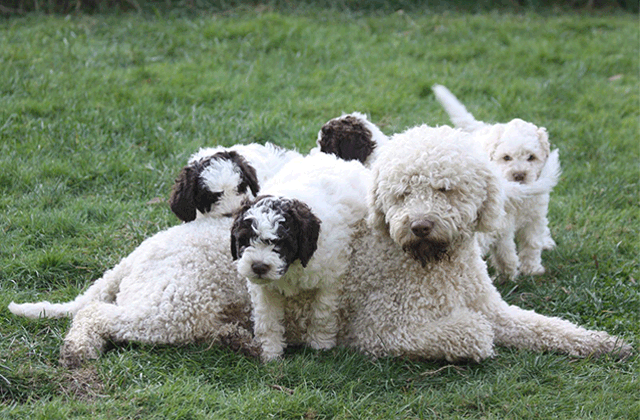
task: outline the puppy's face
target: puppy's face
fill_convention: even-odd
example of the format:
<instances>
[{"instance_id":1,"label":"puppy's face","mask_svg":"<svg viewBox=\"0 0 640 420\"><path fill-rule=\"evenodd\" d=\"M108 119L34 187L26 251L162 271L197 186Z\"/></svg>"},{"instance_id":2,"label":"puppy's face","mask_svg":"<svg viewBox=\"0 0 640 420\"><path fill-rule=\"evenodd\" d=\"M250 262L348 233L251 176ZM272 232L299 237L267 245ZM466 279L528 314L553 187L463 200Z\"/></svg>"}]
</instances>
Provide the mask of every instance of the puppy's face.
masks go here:
<instances>
[{"instance_id":1,"label":"puppy's face","mask_svg":"<svg viewBox=\"0 0 640 420\"><path fill-rule=\"evenodd\" d=\"M281 279L294 261L299 260L303 267L306 267L316 249L320 230L320 221L311 211L308 206L297 200L264 196L258 198L252 203L247 203L236 216L231 232L231 250L233 259L237 261L237 267L239 274L247 278L254 283L262 285Z\"/></svg>"},{"instance_id":2,"label":"puppy's face","mask_svg":"<svg viewBox=\"0 0 640 420\"><path fill-rule=\"evenodd\" d=\"M242 156L233 151L223 151L197 160L184 167L175 183L170 199L170 206L172 210L182 221L189 222L196 218L197 212L215 217L230 216L239 208L245 199L254 197L258 192L259 188L256 171Z\"/></svg>"},{"instance_id":3,"label":"puppy's face","mask_svg":"<svg viewBox=\"0 0 640 420\"><path fill-rule=\"evenodd\" d=\"M373 134L363 119L355 115L348 115L333 119L324 124L318 134L317 144L323 153L333 154L344 160L357 160L364 164L366 160L371 154L376 147L376 143L373 138Z\"/></svg>"},{"instance_id":4,"label":"puppy's face","mask_svg":"<svg viewBox=\"0 0 640 420\"><path fill-rule=\"evenodd\" d=\"M496 163L508 181L529 184L537 180L550 153L550 147L546 130L521 120L517 119L505 124L497 130L499 137L495 149L491 155L492 160Z\"/></svg>"}]
</instances>

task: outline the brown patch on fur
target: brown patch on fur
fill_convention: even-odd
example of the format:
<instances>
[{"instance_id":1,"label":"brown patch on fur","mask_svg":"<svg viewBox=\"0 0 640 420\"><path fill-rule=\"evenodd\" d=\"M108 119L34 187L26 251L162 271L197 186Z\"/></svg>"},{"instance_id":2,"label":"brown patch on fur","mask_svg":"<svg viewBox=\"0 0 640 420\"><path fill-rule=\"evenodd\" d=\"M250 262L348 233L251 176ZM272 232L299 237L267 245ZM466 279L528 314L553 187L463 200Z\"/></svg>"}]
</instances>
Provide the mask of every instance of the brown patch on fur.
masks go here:
<instances>
[{"instance_id":1,"label":"brown patch on fur","mask_svg":"<svg viewBox=\"0 0 640 420\"><path fill-rule=\"evenodd\" d=\"M331 120L324 125L321 130L321 137L319 141L320 150L325 153L333 154L344 160L357 160L364 163L376 147L376 143L372 139L372 133L359 119L348 115L347 117Z\"/></svg>"}]
</instances>

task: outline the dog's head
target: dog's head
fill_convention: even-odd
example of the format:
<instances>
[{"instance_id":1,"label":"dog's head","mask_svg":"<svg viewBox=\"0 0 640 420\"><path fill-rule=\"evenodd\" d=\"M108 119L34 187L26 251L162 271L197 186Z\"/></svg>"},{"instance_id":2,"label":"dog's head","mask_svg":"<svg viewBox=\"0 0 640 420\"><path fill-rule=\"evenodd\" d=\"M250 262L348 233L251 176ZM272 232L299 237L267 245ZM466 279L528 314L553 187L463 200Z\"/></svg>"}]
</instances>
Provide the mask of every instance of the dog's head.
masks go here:
<instances>
[{"instance_id":1,"label":"dog's head","mask_svg":"<svg viewBox=\"0 0 640 420\"><path fill-rule=\"evenodd\" d=\"M305 268L317 248L321 222L306 204L298 200L268 196L260 196L253 202L247 202L237 214L231 229L231 251L233 259L237 261L238 273L257 284L266 284L281 278L295 261L299 260Z\"/></svg>"},{"instance_id":2,"label":"dog's head","mask_svg":"<svg viewBox=\"0 0 640 420\"><path fill-rule=\"evenodd\" d=\"M212 216L231 216L241 205L244 199L254 197L258 194L259 186L256 171L241 155L234 151L222 151L194 160L184 167L176 180L169 200L171 209L177 217L186 222L194 220L198 212Z\"/></svg>"},{"instance_id":3,"label":"dog's head","mask_svg":"<svg viewBox=\"0 0 640 420\"><path fill-rule=\"evenodd\" d=\"M487 142L489 146L489 153L491 160L497 164L505 178L509 181L525 184L530 184L538 179L550 152L550 145L546 129L519 119L514 119L508 123L495 125L489 130Z\"/></svg>"},{"instance_id":4,"label":"dog's head","mask_svg":"<svg viewBox=\"0 0 640 420\"><path fill-rule=\"evenodd\" d=\"M318 134L317 145L323 153L333 154L344 160L357 160L365 164L376 148L387 141L387 137L381 132L379 128L369 121L365 115L357 112L353 112L331 120L324 124Z\"/></svg>"},{"instance_id":5,"label":"dog's head","mask_svg":"<svg viewBox=\"0 0 640 420\"><path fill-rule=\"evenodd\" d=\"M374 180L369 196L369 223L375 229L390 237L401 247L424 265L430 261L437 261L442 258L461 241L470 239L475 231L488 231L497 228L504 214L504 195L498 177L484 153L477 151L468 134L448 127L433 128L422 126L393 137L394 148L385 148L372 168Z\"/></svg>"}]
</instances>

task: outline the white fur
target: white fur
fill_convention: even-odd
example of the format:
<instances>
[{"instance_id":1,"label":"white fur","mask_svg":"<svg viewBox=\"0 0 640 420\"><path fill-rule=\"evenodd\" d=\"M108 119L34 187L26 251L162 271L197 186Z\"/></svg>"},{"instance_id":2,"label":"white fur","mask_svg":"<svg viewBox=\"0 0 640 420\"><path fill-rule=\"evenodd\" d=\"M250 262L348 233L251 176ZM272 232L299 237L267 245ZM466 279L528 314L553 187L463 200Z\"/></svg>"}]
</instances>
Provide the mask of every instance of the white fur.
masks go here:
<instances>
[{"instance_id":1,"label":"white fur","mask_svg":"<svg viewBox=\"0 0 640 420\"><path fill-rule=\"evenodd\" d=\"M619 339L600 331L590 331L558 318L545 316L505 303L491 281L474 237L477 231L490 231L497 227L495 221L504 210L503 191L499 177L484 154L474 150L474 142L469 134L446 127L432 128L420 126L393 137L388 147L384 148L372 169L374 178L369 197L370 208L369 227L362 223L357 227L352 244L353 249L341 296L341 312L344 316L340 342L375 356L406 356L453 361L468 359L478 361L493 356L495 344L542 351L556 351L582 357L612 352L624 357L631 352L631 347ZM432 221L432 228L424 238L426 242L440 240L449 244L446 253L440 260L427 260L424 266L403 249L421 239L413 233L414 222Z\"/></svg>"},{"instance_id":2,"label":"white fur","mask_svg":"<svg viewBox=\"0 0 640 420\"><path fill-rule=\"evenodd\" d=\"M285 345L284 312L289 300L299 299L300 292L312 290L311 312L304 341L315 349L327 349L336 345L337 323L337 302L340 279L348 264L348 249L353 225L365 217L367 209L365 198L370 174L358 161L345 162L331 155L320 153L290 162L273 178L266 183L262 194L273 196L272 201L296 199L306 204L321 222L317 248L305 268L298 260L290 265L286 273L282 272L283 263L280 256L268 242L277 237L278 226L285 221L272 212L263 211L258 201L244 216L253 220L252 227L259 237L247 247L237 262L239 272L248 278L248 287L254 307L254 331L256 339L262 344L262 359L267 361L277 358L283 353ZM250 269L255 262L268 264L271 268L264 276L258 277Z\"/></svg>"},{"instance_id":3,"label":"white fur","mask_svg":"<svg viewBox=\"0 0 640 420\"><path fill-rule=\"evenodd\" d=\"M473 134L482 145L489 158L498 166L505 181L527 185L537 184L526 193L513 186L507 186L508 199L506 203L507 214L503 227L500 231L480 239L484 253L490 253L492 264L503 274L514 279L520 273L532 275L541 274L545 271L541 259L542 250L556 247L548 226L547 213L551 190L557 184L560 173L560 167L557 149L551 153L546 129L517 118L505 124L489 124L477 121L445 86L435 85L433 89L437 99L443 106L456 126Z\"/></svg>"},{"instance_id":4,"label":"white fur","mask_svg":"<svg viewBox=\"0 0 640 420\"><path fill-rule=\"evenodd\" d=\"M232 218L214 218L204 216L190 223L181 224L158 233L141 243L136 249L74 300L66 303L53 303L45 302L17 304L13 302L8 307L12 313L32 318L45 317L52 318L73 317L72 325L64 340L60 355L62 364L75 366L87 359L98 358L109 340L164 344L176 344L202 340L245 340L240 345L252 346L249 319L250 302L246 289L245 280L237 274L229 253L229 233Z\"/></svg>"}]
</instances>

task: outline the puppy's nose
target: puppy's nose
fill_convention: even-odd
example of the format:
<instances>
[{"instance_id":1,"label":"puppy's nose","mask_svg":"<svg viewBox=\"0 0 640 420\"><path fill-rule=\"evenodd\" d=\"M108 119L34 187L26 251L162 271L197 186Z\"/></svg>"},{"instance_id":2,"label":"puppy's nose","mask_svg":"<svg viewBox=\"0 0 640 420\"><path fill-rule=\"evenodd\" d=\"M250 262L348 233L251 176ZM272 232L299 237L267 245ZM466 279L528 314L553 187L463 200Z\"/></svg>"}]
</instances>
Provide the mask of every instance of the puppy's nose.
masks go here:
<instances>
[{"instance_id":1,"label":"puppy's nose","mask_svg":"<svg viewBox=\"0 0 640 420\"><path fill-rule=\"evenodd\" d=\"M256 275L261 276L265 274L270 270L270 266L267 264L260 262L253 262L251 266L252 270Z\"/></svg>"},{"instance_id":2,"label":"puppy's nose","mask_svg":"<svg viewBox=\"0 0 640 420\"><path fill-rule=\"evenodd\" d=\"M520 182L524 181L526 177L526 173L522 172L517 172L519 173L514 173L513 176L514 181L519 182Z\"/></svg>"},{"instance_id":3,"label":"puppy's nose","mask_svg":"<svg viewBox=\"0 0 640 420\"><path fill-rule=\"evenodd\" d=\"M417 220L411 223L410 228L413 234L418 237L425 237L429 235L433 228L434 224L431 220L425 219Z\"/></svg>"}]
</instances>

